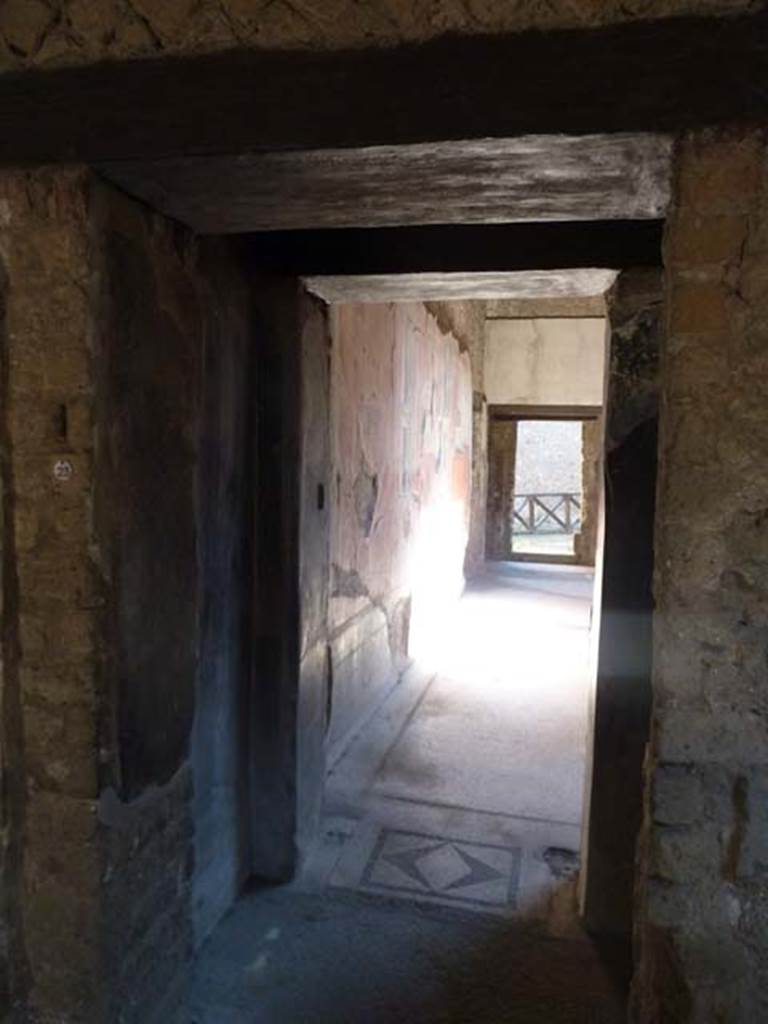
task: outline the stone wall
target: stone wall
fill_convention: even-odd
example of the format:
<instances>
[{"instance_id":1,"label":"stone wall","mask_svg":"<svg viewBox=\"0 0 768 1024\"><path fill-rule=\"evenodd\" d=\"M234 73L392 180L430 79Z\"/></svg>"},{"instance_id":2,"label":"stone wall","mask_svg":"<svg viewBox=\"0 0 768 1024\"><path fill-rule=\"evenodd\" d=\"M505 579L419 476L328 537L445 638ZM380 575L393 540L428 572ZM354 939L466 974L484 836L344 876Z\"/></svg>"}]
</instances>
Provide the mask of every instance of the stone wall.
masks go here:
<instances>
[{"instance_id":1,"label":"stone wall","mask_svg":"<svg viewBox=\"0 0 768 1024\"><path fill-rule=\"evenodd\" d=\"M634 984L634 1015L636 1020L739 1024L764 1019L768 1011L768 846L768 744L765 653L768 619L766 559L768 421L766 417L768 290L768 180L766 176L766 140L764 132L712 131L686 136L679 145L674 202L665 244L668 343L663 366L659 480L657 510L652 733L646 772L646 804L641 846L640 918L637 929L639 961Z\"/></svg>"},{"instance_id":2,"label":"stone wall","mask_svg":"<svg viewBox=\"0 0 768 1024\"><path fill-rule=\"evenodd\" d=\"M228 487L235 501L243 471L231 461L211 464L210 446L242 450L244 383L227 390L209 349L241 351L248 345L249 308L243 280L228 247L198 243L192 236L107 188L83 171L8 172L2 177L0 245L4 284L3 385L3 727L4 775L4 943L12 998L29 997L30 1015L60 1021L157 1021L173 1011L194 942L230 903L246 869L236 829L238 768L223 764L222 750L236 749L235 713L224 714L242 677L238 639L244 594L238 587L244 526L225 499L213 513L206 503ZM218 884L193 888L195 852ZM194 769L190 761L190 737L197 708L196 735L205 753ZM215 522L219 535L213 549L201 544L201 523ZM231 606L222 617L211 613L223 586ZM216 693L217 714L204 713Z\"/></svg>"},{"instance_id":3,"label":"stone wall","mask_svg":"<svg viewBox=\"0 0 768 1024\"><path fill-rule=\"evenodd\" d=\"M6 172L0 178L0 258L3 288L2 359L3 616L2 649L3 949L9 970L6 988L11 999L21 1000L28 989L32 1010L59 1012L61 1020L97 1020L102 1009L98 890L102 870L96 809L99 792L100 626L107 585L91 518L94 485L94 376L92 370L93 323L89 303L90 248L85 178L79 171Z\"/></svg>"},{"instance_id":4,"label":"stone wall","mask_svg":"<svg viewBox=\"0 0 768 1024\"><path fill-rule=\"evenodd\" d=\"M471 374L468 357L451 334L444 334L423 304L340 305L332 308L333 519L331 549L331 595L329 613L333 658L333 698L329 738L332 747L338 746L395 682L422 627L429 627L442 602L458 596L463 584L463 565L468 534L471 479Z\"/></svg>"},{"instance_id":5,"label":"stone wall","mask_svg":"<svg viewBox=\"0 0 768 1024\"><path fill-rule=\"evenodd\" d=\"M748 10L755 5L749 0L614 0L576 4L568 0L505 4L479 0L437 0L415 4L406 0L375 0L366 4L348 0L222 0L64 0L6 0L0 7L0 70L90 63L101 60L212 52L240 47L328 49L375 44L386 45L431 38L449 32L476 33L578 27L690 14L723 15Z\"/></svg>"}]
</instances>

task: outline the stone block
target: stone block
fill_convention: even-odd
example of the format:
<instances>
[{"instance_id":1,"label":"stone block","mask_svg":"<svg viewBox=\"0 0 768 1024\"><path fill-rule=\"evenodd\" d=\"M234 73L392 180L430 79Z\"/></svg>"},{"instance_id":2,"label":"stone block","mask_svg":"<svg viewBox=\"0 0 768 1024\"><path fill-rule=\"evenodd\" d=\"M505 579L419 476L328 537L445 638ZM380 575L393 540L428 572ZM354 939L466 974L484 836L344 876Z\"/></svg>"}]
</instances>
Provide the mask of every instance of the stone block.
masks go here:
<instances>
[{"instance_id":1,"label":"stone block","mask_svg":"<svg viewBox=\"0 0 768 1024\"><path fill-rule=\"evenodd\" d=\"M661 879L651 878L646 881L645 889L646 909L648 920L656 926L663 928L678 928L683 926L691 910L691 894L686 886L677 885Z\"/></svg>"},{"instance_id":2,"label":"stone block","mask_svg":"<svg viewBox=\"0 0 768 1024\"><path fill-rule=\"evenodd\" d=\"M657 823L667 825L691 825L701 817L703 802L701 780L694 770L686 766L672 765L658 765L652 782L653 804L653 818Z\"/></svg>"},{"instance_id":3,"label":"stone block","mask_svg":"<svg viewBox=\"0 0 768 1024\"><path fill-rule=\"evenodd\" d=\"M97 945L99 908L98 893L100 867L96 851L96 816L93 802L32 789L28 794L26 810L23 913L25 941L33 983L30 1001L33 1008L56 1013L56 1020L96 1020L99 960Z\"/></svg>"},{"instance_id":4,"label":"stone block","mask_svg":"<svg viewBox=\"0 0 768 1024\"><path fill-rule=\"evenodd\" d=\"M83 702L64 705L44 701L25 694L23 713L25 736L25 761L27 773L33 785L42 790L93 800L98 796L98 772L99 764L96 708Z\"/></svg>"},{"instance_id":5,"label":"stone block","mask_svg":"<svg viewBox=\"0 0 768 1024\"><path fill-rule=\"evenodd\" d=\"M20 616L19 631L23 659L34 665L50 664L51 662L78 663L91 658L97 650L93 616L90 611L70 608L60 603L56 615L50 612L26 613Z\"/></svg>"},{"instance_id":6,"label":"stone block","mask_svg":"<svg viewBox=\"0 0 768 1024\"><path fill-rule=\"evenodd\" d=\"M676 399L684 398L699 399L703 388L712 389L715 397L721 392L728 379L730 370L728 336L724 335L716 340L689 332L668 339L666 354L668 373L666 388L667 395Z\"/></svg>"},{"instance_id":7,"label":"stone block","mask_svg":"<svg viewBox=\"0 0 768 1024\"><path fill-rule=\"evenodd\" d=\"M678 158L678 205L706 215L744 213L749 211L755 200L761 180L763 149L762 135L759 131L745 132L714 131L691 134L682 143Z\"/></svg>"},{"instance_id":8,"label":"stone block","mask_svg":"<svg viewBox=\"0 0 768 1024\"><path fill-rule=\"evenodd\" d=\"M0 32L7 42L24 56L33 56L38 49L47 30L54 18L54 12L41 0L6 0L0 7Z\"/></svg>"},{"instance_id":9,"label":"stone block","mask_svg":"<svg viewBox=\"0 0 768 1024\"><path fill-rule=\"evenodd\" d=\"M16 452L31 455L46 453L57 455L65 450L90 451L93 447L93 428L90 410L90 398L83 396L73 398L67 391L47 391L43 373L34 378L40 384L33 402L16 400L11 407L11 429L16 439Z\"/></svg>"},{"instance_id":10,"label":"stone block","mask_svg":"<svg viewBox=\"0 0 768 1024\"><path fill-rule=\"evenodd\" d=\"M108 1L99 3L92 0L71 0L67 8L67 17L72 28L80 37L91 42L95 49L108 45L110 40L115 34L118 17L117 4Z\"/></svg>"},{"instance_id":11,"label":"stone block","mask_svg":"<svg viewBox=\"0 0 768 1024\"><path fill-rule=\"evenodd\" d=\"M746 798L743 811L744 823L744 838L739 866L741 877L768 873L768 768L753 768L747 773Z\"/></svg>"},{"instance_id":12,"label":"stone block","mask_svg":"<svg viewBox=\"0 0 768 1024\"><path fill-rule=\"evenodd\" d=\"M60 451L44 455L20 455L16 460L16 485L17 500L29 499L33 502L41 501L45 503L55 502L58 508L79 508L85 510L90 500L92 488L92 460L89 454L74 454L65 448Z\"/></svg>"},{"instance_id":13,"label":"stone block","mask_svg":"<svg viewBox=\"0 0 768 1024\"><path fill-rule=\"evenodd\" d=\"M676 212L669 222L665 255L667 266L676 267L692 267L711 264L719 264L738 258L747 234L748 220L744 214L709 215L685 209Z\"/></svg>"},{"instance_id":14,"label":"stone block","mask_svg":"<svg viewBox=\"0 0 768 1024\"><path fill-rule=\"evenodd\" d=\"M85 663L70 665L63 664L34 666L23 660L20 669L20 686L25 698L31 701L45 700L50 706L62 706L76 704L93 707L96 697L96 679L95 666Z\"/></svg>"},{"instance_id":15,"label":"stone block","mask_svg":"<svg viewBox=\"0 0 768 1024\"><path fill-rule=\"evenodd\" d=\"M670 299L669 329L672 335L686 334L727 336L730 328L730 318L728 304L728 292L722 284L710 282L680 281L673 284Z\"/></svg>"},{"instance_id":16,"label":"stone block","mask_svg":"<svg viewBox=\"0 0 768 1024\"><path fill-rule=\"evenodd\" d=\"M661 761L680 764L695 763L768 765L768 726L765 716L749 708L735 708L729 704L710 704L706 706L698 705L668 706L657 709L656 726L657 755Z\"/></svg>"},{"instance_id":17,"label":"stone block","mask_svg":"<svg viewBox=\"0 0 768 1024\"><path fill-rule=\"evenodd\" d=\"M667 826L655 828L652 837L650 863L650 869L653 876L669 882L683 883L717 873L720 865L720 846L717 829L701 823L694 826L675 827Z\"/></svg>"}]
</instances>

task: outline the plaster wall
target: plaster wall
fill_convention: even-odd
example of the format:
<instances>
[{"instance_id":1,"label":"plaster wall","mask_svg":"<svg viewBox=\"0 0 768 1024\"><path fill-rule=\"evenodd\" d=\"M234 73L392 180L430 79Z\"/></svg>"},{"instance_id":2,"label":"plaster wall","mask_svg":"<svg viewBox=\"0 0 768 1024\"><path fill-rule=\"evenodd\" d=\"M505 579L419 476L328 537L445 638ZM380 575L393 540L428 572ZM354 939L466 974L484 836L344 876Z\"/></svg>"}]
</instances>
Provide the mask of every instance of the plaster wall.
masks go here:
<instances>
[{"instance_id":1,"label":"plaster wall","mask_svg":"<svg viewBox=\"0 0 768 1024\"><path fill-rule=\"evenodd\" d=\"M488 319L486 323L484 376L486 397L489 405L519 405L602 406L605 351L605 322L602 317L589 318Z\"/></svg>"},{"instance_id":2,"label":"plaster wall","mask_svg":"<svg viewBox=\"0 0 768 1024\"><path fill-rule=\"evenodd\" d=\"M333 664L333 694L329 739L333 751L390 689L405 666L410 648L439 612L441 605L461 593L470 513L472 432L472 383L469 357L451 333L445 333L422 303L341 305L332 308L332 422L333 508L329 618Z\"/></svg>"},{"instance_id":3,"label":"plaster wall","mask_svg":"<svg viewBox=\"0 0 768 1024\"><path fill-rule=\"evenodd\" d=\"M469 356L472 382L472 478L469 532L464 565L465 575L470 577L482 570L485 558L485 539L488 473L488 421L484 374L485 352L485 320L488 303L483 300L459 300L446 302L427 302L427 308L436 318L441 330L452 333Z\"/></svg>"}]
</instances>

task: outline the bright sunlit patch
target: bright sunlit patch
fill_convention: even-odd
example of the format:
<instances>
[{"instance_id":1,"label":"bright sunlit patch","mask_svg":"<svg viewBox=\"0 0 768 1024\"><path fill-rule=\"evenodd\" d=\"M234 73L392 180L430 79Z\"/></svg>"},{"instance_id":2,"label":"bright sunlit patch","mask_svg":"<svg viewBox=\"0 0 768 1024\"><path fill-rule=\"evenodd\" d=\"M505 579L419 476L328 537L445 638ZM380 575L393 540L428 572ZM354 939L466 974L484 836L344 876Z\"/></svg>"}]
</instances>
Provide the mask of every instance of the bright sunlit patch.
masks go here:
<instances>
[{"instance_id":1,"label":"bright sunlit patch","mask_svg":"<svg viewBox=\"0 0 768 1024\"><path fill-rule=\"evenodd\" d=\"M412 654L424 668L441 673L480 693L503 692L505 702L524 702L534 697L540 705L583 701L583 681L588 668L590 645L589 603L584 600L584 583L574 576L574 593L550 593L545 576L537 577L534 569L514 571L526 574L524 583L517 584L515 574L511 575L501 597L498 590L487 593L474 587L458 601L445 580L441 594L426 594L427 604L421 608L418 642L412 645Z\"/></svg>"},{"instance_id":2,"label":"bright sunlit patch","mask_svg":"<svg viewBox=\"0 0 768 1024\"><path fill-rule=\"evenodd\" d=\"M413 547L414 552L410 566L410 581L412 600L409 649L411 656L426 664L430 663L436 658L444 641L446 624L453 612L464 587L463 558L467 540L467 531L464 504L459 501L446 501L425 509L420 520L418 540Z\"/></svg>"}]
</instances>

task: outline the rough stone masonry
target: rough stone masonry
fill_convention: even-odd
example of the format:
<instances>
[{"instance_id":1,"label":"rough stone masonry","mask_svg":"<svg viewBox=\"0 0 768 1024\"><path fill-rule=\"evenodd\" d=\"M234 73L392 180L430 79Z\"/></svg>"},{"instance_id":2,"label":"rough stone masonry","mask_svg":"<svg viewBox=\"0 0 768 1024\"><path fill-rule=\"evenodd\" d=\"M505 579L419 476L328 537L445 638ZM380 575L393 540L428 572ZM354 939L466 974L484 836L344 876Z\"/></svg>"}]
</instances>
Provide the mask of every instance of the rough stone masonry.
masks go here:
<instances>
[{"instance_id":1,"label":"rough stone masonry","mask_svg":"<svg viewBox=\"0 0 768 1024\"><path fill-rule=\"evenodd\" d=\"M212 52L245 46L256 48L330 48L422 40L447 32L475 33L575 27L690 14L733 14L755 6L748 0L612 0L575 3L571 0L536 0L532 3L495 3L491 0L431 0L415 4L409 0L377 0L365 3L350 0L170 0L6 0L0 7L0 70L88 63L98 60Z\"/></svg>"},{"instance_id":2,"label":"rough stone masonry","mask_svg":"<svg viewBox=\"0 0 768 1024\"><path fill-rule=\"evenodd\" d=\"M768 634L768 417L768 186L765 131L710 131L686 135L678 146L674 207L665 237L667 346L663 361L660 457L656 530L653 724L646 766L646 809L640 853L637 936L640 959L634 983L634 1015L641 1022L694 1021L698 1024L739 1024L768 1019L768 690L765 683Z\"/></svg>"}]
</instances>

